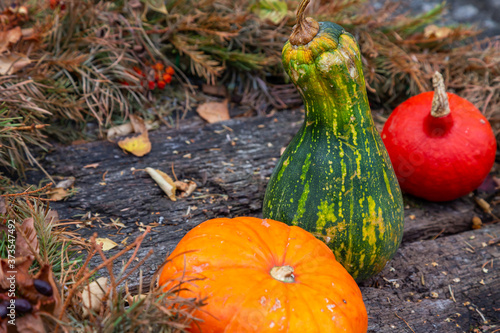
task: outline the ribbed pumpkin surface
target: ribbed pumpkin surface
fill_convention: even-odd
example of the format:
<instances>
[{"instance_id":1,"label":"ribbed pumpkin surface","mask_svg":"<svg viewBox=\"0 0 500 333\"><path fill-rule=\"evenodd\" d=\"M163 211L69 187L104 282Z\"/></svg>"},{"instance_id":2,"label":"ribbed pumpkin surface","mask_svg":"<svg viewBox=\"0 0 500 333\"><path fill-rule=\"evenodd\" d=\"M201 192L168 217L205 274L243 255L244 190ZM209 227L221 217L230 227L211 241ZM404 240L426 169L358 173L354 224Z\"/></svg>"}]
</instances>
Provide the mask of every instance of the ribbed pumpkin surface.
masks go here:
<instances>
[{"instance_id":1,"label":"ribbed pumpkin surface","mask_svg":"<svg viewBox=\"0 0 500 333\"><path fill-rule=\"evenodd\" d=\"M283 223L275 221L248 217L239 217L232 219L215 219L207 221L191 230L180 242L169 258L170 262L164 267L159 280L160 285L182 277L200 279L183 285L188 289L179 294L185 297L207 298L207 305L194 314L203 320L198 327L193 323L192 332L291 332L295 333L342 332L367 332L367 316L359 288L353 279L337 261L329 248L322 242L309 233L298 227L290 227ZM282 282L272 277L271 269L285 266L293 269L293 282Z\"/></svg>"}]
</instances>

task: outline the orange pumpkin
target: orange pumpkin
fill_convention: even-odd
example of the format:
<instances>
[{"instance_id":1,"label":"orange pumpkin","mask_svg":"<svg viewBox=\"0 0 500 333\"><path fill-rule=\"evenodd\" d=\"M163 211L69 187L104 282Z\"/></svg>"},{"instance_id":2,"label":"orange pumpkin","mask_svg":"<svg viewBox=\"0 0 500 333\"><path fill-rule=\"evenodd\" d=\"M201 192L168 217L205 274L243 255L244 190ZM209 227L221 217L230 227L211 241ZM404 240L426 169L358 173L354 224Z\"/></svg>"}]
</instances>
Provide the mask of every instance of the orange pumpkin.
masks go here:
<instances>
[{"instance_id":1,"label":"orange pumpkin","mask_svg":"<svg viewBox=\"0 0 500 333\"><path fill-rule=\"evenodd\" d=\"M183 285L184 289L179 295L185 297L207 298L207 304L194 314L204 321L192 323L191 332L301 332L367 332L367 314L360 291L355 281L336 260L332 252L325 244L303 229L272 220L247 217L240 217L232 219L222 218L206 221L188 232L169 257L170 261L164 266L159 279L159 286L165 285L165 290L171 287L172 279L190 278L201 279Z\"/></svg>"}]
</instances>

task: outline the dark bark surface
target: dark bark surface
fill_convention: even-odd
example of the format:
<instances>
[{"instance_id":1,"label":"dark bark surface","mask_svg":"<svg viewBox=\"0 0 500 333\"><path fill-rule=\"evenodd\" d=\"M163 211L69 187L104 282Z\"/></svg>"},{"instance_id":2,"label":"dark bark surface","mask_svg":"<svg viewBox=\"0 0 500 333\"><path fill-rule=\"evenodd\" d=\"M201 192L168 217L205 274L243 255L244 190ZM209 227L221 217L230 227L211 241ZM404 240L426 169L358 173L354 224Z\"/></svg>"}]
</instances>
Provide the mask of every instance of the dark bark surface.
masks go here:
<instances>
[{"instance_id":1,"label":"dark bark surface","mask_svg":"<svg viewBox=\"0 0 500 333\"><path fill-rule=\"evenodd\" d=\"M286 145L302 124L303 113L296 111L282 111L270 117L240 118L217 124L208 125L195 118L183 121L178 129L161 129L150 133L153 150L147 155L140 158L123 152L116 143L102 141L56 148L44 157L42 164L52 176L76 177L77 193L63 201L51 204L63 219L79 219L91 213L93 223L77 230L85 239L95 233L121 244L109 252L111 256L123 247L122 241L129 243L148 225L153 227L138 255L140 260L151 248L155 251L143 268L143 274L150 277L165 257L191 228L210 218L241 216L261 216L261 207L266 183L280 154L280 149ZM500 225L492 224L479 230L470 231L472 216L479 216L486 222L492 219L482 212L470 196L447 203L430 203L406 196L405 231L402 247L381 274L361 284L370 319L369 332L466 332L478 328L494 331L494 325L500 325L500 291L499 249ZM148 166L172 175L172 167L178 179L194 180L199 186L190 197L171 201L144 170ZM117 218L126 226L118 231L113 223ZM40 180L43 175L32 173L31 178ZM97 164L95 168L86 165Z\"/></svg>"}]
</instances>

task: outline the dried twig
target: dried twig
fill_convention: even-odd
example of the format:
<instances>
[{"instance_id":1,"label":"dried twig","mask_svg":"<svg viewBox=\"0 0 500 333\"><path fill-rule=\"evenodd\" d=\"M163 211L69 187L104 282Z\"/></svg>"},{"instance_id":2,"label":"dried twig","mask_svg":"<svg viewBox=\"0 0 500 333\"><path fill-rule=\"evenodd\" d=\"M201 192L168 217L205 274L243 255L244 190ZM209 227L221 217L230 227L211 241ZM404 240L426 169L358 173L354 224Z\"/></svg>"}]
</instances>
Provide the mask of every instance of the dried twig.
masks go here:
<instances>
[{"instance_id":1,"label":"dried twig","mask_svg":"<svg viewBox=\"0 0 500 333\"><path fill-rule=\"evenodd\" d=\"M395 316L404 321L404 322L410 330L414 333L416 332L410 327L410 326L406 320L401 317L396 313L395 314L394 312Z\"/></svg>"}]
</instances>

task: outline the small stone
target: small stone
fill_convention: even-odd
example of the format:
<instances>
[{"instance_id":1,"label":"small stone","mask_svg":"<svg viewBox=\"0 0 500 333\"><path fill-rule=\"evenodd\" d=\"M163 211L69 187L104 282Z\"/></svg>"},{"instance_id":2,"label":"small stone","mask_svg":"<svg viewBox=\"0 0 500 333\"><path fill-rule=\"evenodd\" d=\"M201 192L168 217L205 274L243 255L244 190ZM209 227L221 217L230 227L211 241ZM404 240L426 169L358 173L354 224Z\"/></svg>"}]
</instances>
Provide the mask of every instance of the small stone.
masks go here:
<instances>
[{"instance_id":1,"label":"small stone","mask_svg":"<svg viewBox=\"0 0 500 333\"><path fill-rule=\"evenodd\" d=\"M455 278L454 277L453 282L457 283L460 282L460 278Z\"/></svg>"},{"instance_id":2,"label":"small stone","mask_svg":"<svg viewBox=\"0 0 500 333\"><path fill-rule=\"evenodd\" d=\"M453 11L453 16L456 20L461 21L463 21L470 20L479 13L479 9L472 5L463 5L465 6L460 6Z\"/></svg>"},{"instance_id":3,"label":"small stone","mask_svg":"<svg viewBox=\"0 0 500 333\"><path fill-rule=\"evenodd\" d=\"M493 7L500 8L500 0L490 0L490 2Z\"/></svg>"}]
</instances>

